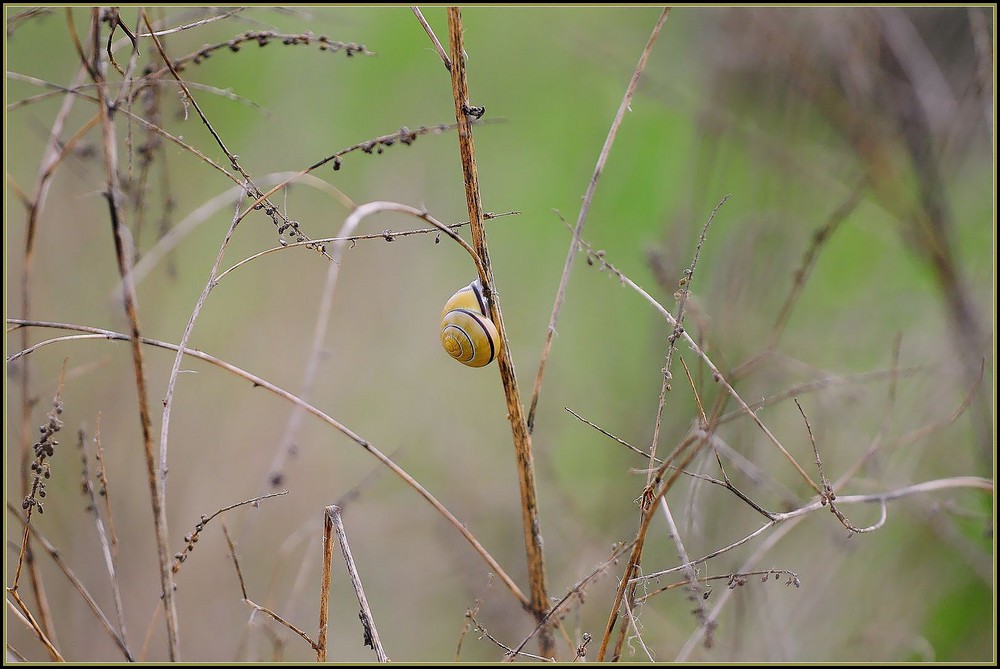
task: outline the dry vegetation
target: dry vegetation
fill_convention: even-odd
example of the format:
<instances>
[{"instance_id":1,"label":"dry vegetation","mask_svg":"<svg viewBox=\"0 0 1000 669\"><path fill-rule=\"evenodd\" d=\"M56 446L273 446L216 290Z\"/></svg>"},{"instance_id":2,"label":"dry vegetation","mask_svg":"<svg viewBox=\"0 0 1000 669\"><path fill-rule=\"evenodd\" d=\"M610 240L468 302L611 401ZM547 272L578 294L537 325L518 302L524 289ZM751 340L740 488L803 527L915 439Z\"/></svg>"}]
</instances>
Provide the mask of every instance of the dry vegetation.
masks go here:
<instances>
[{"instance_id":1,"label":"dry vegetation","mask_svg":"<svg viewBox=\"0 0 1000 669\"><path fill-rule=\"evenodd\" d=\"M530 39L494 52L482 26L524 10L341 9L338 35L313 33L314 15L304 11L7 7L6 404L7 659L37 661L500 661L812 661L995 660L993 327L989 160L993 142L993 13L985 10L641 10L571 55L596 83L589 107L536 104L539 131L525 141L514 106L499 113L476 75L515 78ZM447 293L478 274L500 336L496 365L463 369L437 351L434 321ZM412 30L397 61L389 27L381 44L350 35L383 21ZM697 76L701 89L691 125L680 119L679 80ZM247 132L248 120L274 104L276 122ZM695 45L685 29L722 49Z\"/></svg>"}]
</instances>

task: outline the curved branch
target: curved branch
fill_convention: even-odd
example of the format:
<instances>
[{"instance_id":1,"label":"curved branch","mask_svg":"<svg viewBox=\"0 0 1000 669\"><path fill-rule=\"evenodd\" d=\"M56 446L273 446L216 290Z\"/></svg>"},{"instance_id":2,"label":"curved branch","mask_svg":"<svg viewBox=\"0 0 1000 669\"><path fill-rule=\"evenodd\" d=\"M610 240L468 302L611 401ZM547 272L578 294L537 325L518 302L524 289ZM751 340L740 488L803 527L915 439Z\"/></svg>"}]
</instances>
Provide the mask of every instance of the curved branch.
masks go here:
<instances>
[{"instance_id":1,"label":"curved branch","mask_svg":"<svg viewBox=\"0 0 1000 669\"><path fill-rule=\"evenodd\" d=\"M529 600L511 578L465 526L434 496L397 464L368 441L338 421L319 409L267 380L221 359L196 349L185 348L183 354L217 366L262 388L300 407L342 433L372 455L391 470L435 508L470 544L523 606L528 606ZM44 327L82 332L99 335L105 339L129 342L132 337L114 331L75 324L17 319L7 319L8 324L26 327ZM146 337L139 337L140 343L177 352L180 346ZM9 357L8 362L27 353L21 352ZM39 349L42 344L34 346L32 350Z\"/></svg>"}]
</instances>

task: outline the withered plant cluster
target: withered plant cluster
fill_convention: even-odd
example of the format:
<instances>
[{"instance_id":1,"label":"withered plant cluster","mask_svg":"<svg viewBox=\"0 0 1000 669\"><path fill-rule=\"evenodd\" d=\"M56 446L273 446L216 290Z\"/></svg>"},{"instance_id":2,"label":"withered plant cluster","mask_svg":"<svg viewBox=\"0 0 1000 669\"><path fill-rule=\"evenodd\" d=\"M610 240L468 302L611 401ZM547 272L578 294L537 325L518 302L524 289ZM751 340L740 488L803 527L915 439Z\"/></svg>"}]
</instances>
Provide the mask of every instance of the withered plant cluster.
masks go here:
<instances>
[{"instance_id":1,"label":"withered plant cluster","mask_svg":"<svg viewBox=\"0 0 1000 669\"><path fill-rule=\"evenodd\" d=\"M489 575L490 599L507 598L520 610L513 624L496 615L485 593L458 604L457 645L439 649L439 660L460 660L471 644L495 660L715 660L721 621L744 591L779 582L797 593L812 588L800 564L773 564L772 547L809 520L856 542L892 527L893 507L917 499L943 499L934 522L975 515L968 495L993 496L993 479L963 471L941 476L885 471L891 456L956 424L968 424L972 451L992 454L991 336L958 260L939 147L971 142L966 117L991 116L991 30L980 11L968 14L973 91L951 108L940 101L940 79L950 72L926 73L933 48L919 43L915 17L899 10L843 12L842 16L764 9L727 14L717 26L733 57L717 68L703 124L717 135L745 130L722 110L743 104L746 91L782 80L798 101L813 105L859 161L839 206L818 215L796 271L780 284L758 288L782 295L766 343L744 360L722 349L700 293L711 282L704 265L717 223L740 193L719 192L697 213L684 249L648 256L657 289L645 290L614 257L624 249L593 247L583 235L620 130L647 78L651 55L669 35L677 10L663 9L643 46L602 145L592 147L596 162L568 232L568 246L540 351L519 386L486 223L518 212L490 213L483 204L475 138L494 119L476 97L476 77L466 66L482 57L458 8L447 8L445 25L432 26L417 7L411 10L441 65L441 81L450 84L453 118L362 137L346 148L307 155L293 171L256 176L239 157L224 119L209 111L208 97L247 103L227 87L197 83L193 75L209 59L240 58L248 48L304 47L312 58L373 58L381 48L310 33L286 33L255 27L187 53L174 53L180 34L235 24L252 13L245 8L183 10L7 8L8 49L21 48L17 32L36 20L62 21L78 64L71 81L61 83L10 70L7 79L34 86L38 93L6 102L8 114L25 113L55 99L33 182L7 178L8 226L20 229L24 246L6 249L19 270L8 275L8 472L8 658L23 660L202 660L181 631L216 624L178 601L200 595L177 581L192 561L209 560L219 589L201 596L222 599L247 620L240 638L219 637L217 647L233 648L233 659L253 659L248 638L267 639L273 661L311 654L319 661L354 658L359 645L377 661L411 659L378 618L406 593L375 597L370 584L402 554L374 567L351 551L347 531L364 523L347 508L366 488L314 501L313 560L322 559L319 582L276 585L260 573L290 560L285 548L247 558L223 514L282 503L297 492L286 466L308 424L319 425L330 442L351 443L438 515ZM489 549L454 494L444 495L396 457L394 444L377 444L362 435L314 392L327 348L327 326L345 253L356 245L427 234L462 247L484 288L489 314L500 335L497 362L482 376L499 375L517 479L508 481L521 505L503 524L519 528L524 564ZM597 543L605 556L580 575L542 539L564 521L548 501L558 499L555 482L535 470L547 409L540 403L565 304L585 297L571 291L574 272L605 272L655 317L666 332L654 364L660 371L647 443L616 435L603 420L566 406L573 427L598 435L634 460L632 470L607 472L606 477L633 482L634 512L624 535L579 534L589 556ZM790 362L781 350L818 262L844 223L867 202L894 215L914 257L929 268L947 315L963 392L951 405L900 432L893 423L900 386L918 375L941 371L902 364L905 332L886 341L891 366L853 375L832 374L806 363L808 379L762 396L754 379ZM208 300L217 287L239 281L238 270L275 254L296 254L328 271L321 297L302 309L314 319L312 344L290 383L191 344L200 320L219 303ZM176 427L186 421L185 391L208 374L228 377L268 394L285 420L269 471L261 481L232 461L216 468L212 490L191 489L168 474L182 448ZM115 324L74 322L53 312L36 268L51 227L73 223L48 216L55 181L82 164L89 168L81 178L104 199L106 256L114 259ZM468 222L445 224L428 209L388 200L358 202L323 178L368 155L387 161L425 136L456 142ZM153 339L142 325L153 305L139 300L136 283L163 265L176 275L178 241L225 205L233 207L229 225L208 261L183 267L202 287L176 340ZM832 387L883 386L886 418L851 462L830 452L810 398ZM67 421L78 430L84 504L108 583L85 582L73 569L92 557L59 545L59 527L39 525L43 508L78 505L66 489L52 487L53 472L71 469L56 437ZM70 389L77 394L106 363L68 355L55 387L33 362L86 339L129 347L129 406L103 405L95 416L63 403ZM734 513L753 516L757 528L722 544L681 519L680 491L713 487ZM296 211L291 185L306 184L327 193L349 211L335 237ZM230 190L185 222L178 222L177 176L192 168ZM66 599L84 602L92 617L71 622L111 641L118 654L101 657L60 641ZM347 633L330 617L333 578L346 573L359 611ZM237 262L231 249L242 231L266 218L275 227L273 240ZM387 212L413 217L420 228L355 234L363 219ZM132 413L132 443L110 443L101 432L102 415ZM759 464L726 439L734 424L776 459ZM318 624L299 625L283 609L292 600L319 603ZM178 114L202 125L209 139L202 142L169 130ZM766 409L793 407L797 432L773 426ZM138 456L132 471L111 470L108 453L127 449ZM148 356L159 348L174 357L168 374L150 374ZM132 604L134 584L156 592L151 611ZM68 266L56 280L68 288L91 280ZM225 559L195 550L199 543L225 540ZM144 532L123 532L122 516L147 518ZM678 434L671 409L693 410ZM179 524L174 517L191 504L204 511ZM299 300L298 278L282 277L290 297ZM133 557L139 542L156 559L142 564ZM668 624L654 609L683 611ZM779 483L774 468L790 471L794 481ZM738 559L736 568L715 569L723 557ZM761 660L731 652L720 659ZM292 592L282 606L275 589ZM595 349L593 361L614 354ZM295 517L282 530L307 523Z\"/></svg>"}]
</instances>

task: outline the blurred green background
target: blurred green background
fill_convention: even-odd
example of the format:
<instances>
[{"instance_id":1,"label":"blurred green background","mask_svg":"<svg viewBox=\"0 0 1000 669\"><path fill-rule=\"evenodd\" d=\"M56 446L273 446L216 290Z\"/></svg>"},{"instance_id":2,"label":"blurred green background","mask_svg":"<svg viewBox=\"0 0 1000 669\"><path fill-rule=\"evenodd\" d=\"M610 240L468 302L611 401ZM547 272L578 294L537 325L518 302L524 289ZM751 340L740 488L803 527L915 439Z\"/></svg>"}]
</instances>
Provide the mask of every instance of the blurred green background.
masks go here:
<instances>
[{"instance_id":1,"label":"blurred green background","mask_svg":"<svg viewBox=\"0 0 1000 669\"><path fill-rule=\"evenodd\" d=\"M882 447L839 495L877 493L947 476L993 476L995 239L992 12L986 9L677 9L662 30L597 188L583 237L668 308L711 210L727 193L700 254L686 326L724 371L767 348L774 324L814 235L863 182L859 199L824 246L774 351L736 385L749 403L821 377L841 380L801 397L832 481L858 461L876 438ZM475 136L484 207L521 213L489 223L490 250L524 402L528 402L570 234L600 149L659 8L468 7L463 11L471 100L488 111ZM475 275L467 256L449 241L420 236L360 242L345 252L311 402L389 454L454 512L526 591L517 479L498 368L471 370L448 360L436 338L440 307ZM688 658L697 662L995 660L995 579L993 494L954 489L892 501L882 530L852 537L828 512L810 514L753 564L798 573L800 589L752 579L722 608L713 648L698 646ZM251 598L316 634L323 508L353 493L343 517L383 642L393 660L452 661L470 607L480 600L478 619L497 639L516 646L534 624L455 530L409 488L343 435L308 417L296 433L281 485L290 495L226 513ZM216 131L254 179L305 167L343 148L399 129L455 122L449 76L413 15L406 7L254 8L162 38L174 58L254 29L320 35L365 45L374 55L346 55L279 43L220 50L183 73ZM578 253L547 370L533 438L550 596L559 597L609 556L611 544L635 536L644 461L566 413L566 406L640 448L649 448L670 328L647 302ZM100 545L83 497L76 431L93 436L98 416L110 484L129 643L141 649L160 593L130 351L122 342L86 341L48 346L31 355L33 432L44 422L64 358L69 357L61 445L54 458L44 516L33 519L106 610L113 611ZM292 407L218 369L187 359L180 374L171 417L167 497L172 552L202 515L264 492ZM300 247L265 256L231 273L210 293L189 344L299 393L329 263ZM100 132L92 130L60 166L39 219L31 292L32 317L126 331L107 212ZM61 94L12 107L47 90L25 76L68 87L80 65L61 8L26 20L7 5L5 312L19 318L26 216L16 193L32 193ZM216 519L176 575L182 658L190 661L309 660L314 653L288 631L259 616L251 623ZM314 173L359 204L384 198L424 208L445 223L467 219L456 134L446 133L370 156L357 152ZM231 198L198 225L137 286L143 334L178 342L233 214ZM135 206L125 209L140 257L156 245L162 217L172 227L234 184L191 154L168 142L151 167L139 228ZM765 521L731 493L685 477L667 497L690 555L698 557L747 535ZM781 510L785 496L806 503L810 491L754 425L745 417L722 426L717 434L764 473L759 480L727 463L733 481L766 509ZM47 557L39 558L60 647L67 659L96 662L122 659L85 604ZM641 609L642 639L657 660L673 660L697 626L692 602L678 589L650 598ZM303 183L272 199L313 238L336 235L349 210L326 192ZM369 662L342 562L335 561L329 659ZM160 84L159 124L223 165L225 157L168 77ZM591 633L593 659L624 564L611 567L563 621L571 637ZM698 414L691 390L676 360L658 449L666 453L681 440ZM812 450L796 406L787 399L757 413L815 479ZM20 361L7 366L6 499L19 508ZM238 226L222 267L277 244L274 225L257 213ZM143 127L116 114L122 179L138 179ZM146 367L156 436L173 353L147 348ZM658 519L648 539L642 567L648 573L677 565L676 549ZM769 534L703 564L700 576L733 573L760 549ZM460 646L462 661L501 660L503 651L473 631ZM690 349L680 346L707 411L719 390ZM48 657L23 626L8 615L8 643L31 660ZM362 234L419 227L416 220L384 213L361 224ZM211 10L163 8L150 13L170 27L209 17ZM851 375L891 368L896 337L902 375L892 400L887 375L861 383ZM80 98L67 119L64 141L95 114L94 103ZM163 620L157 617L144 658L166 658ZM8 586L22 529L7 513ZM878 520L877 504L843 508L858 527ZM442 40L448 38L444 7L427 7L424 13ZM719 478L715 456L705 449L690 469ZM140 41L140 68L156 55L147 38ZM975 386L974 400L956 421L947 420ZM82 39L90 12L70 10ZM7 332L7 355L20 349L20 332ZM726 588L722 580L703 604L710 609ZM65 333L32 329L31 343ZM626 659L647 658L632 641ZM121 16L135 30L136 8Z\"/></svg>"}]
</instances>

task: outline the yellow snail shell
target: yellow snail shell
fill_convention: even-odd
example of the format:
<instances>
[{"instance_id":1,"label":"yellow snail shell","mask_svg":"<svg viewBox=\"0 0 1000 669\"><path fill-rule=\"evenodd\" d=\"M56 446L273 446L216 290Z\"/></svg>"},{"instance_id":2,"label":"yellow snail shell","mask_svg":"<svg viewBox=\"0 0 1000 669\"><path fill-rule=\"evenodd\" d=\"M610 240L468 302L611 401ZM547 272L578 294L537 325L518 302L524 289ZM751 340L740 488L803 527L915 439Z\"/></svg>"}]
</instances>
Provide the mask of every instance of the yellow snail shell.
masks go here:
<instances>
[{"instance_id":1,"label":"yellow snail shell","mask_svg":"<svg viewBox=\"0 0 1000 669\"><path fill-rule=\"evenodd\" d=\"M442 312L441 341L444 348L450 356L465 365L472 367L483 367L493 361L499 349L500 338L497 329L489 317L480 279L476 279L472 283L456 292L447 302Z\"/></svg>"}]
</instances>

